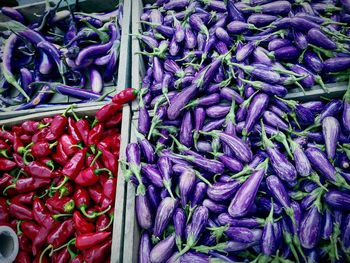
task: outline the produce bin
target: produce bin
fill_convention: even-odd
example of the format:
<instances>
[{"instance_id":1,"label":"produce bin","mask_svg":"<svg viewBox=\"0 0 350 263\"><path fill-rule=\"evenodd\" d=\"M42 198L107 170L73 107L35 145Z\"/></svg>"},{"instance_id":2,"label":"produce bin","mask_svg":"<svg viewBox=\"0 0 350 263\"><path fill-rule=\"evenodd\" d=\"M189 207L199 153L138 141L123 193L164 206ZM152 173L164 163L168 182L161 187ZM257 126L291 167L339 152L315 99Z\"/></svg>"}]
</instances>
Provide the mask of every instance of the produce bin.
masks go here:
<instances>
[{"instance_id":1,"label":"produce bin","mask_svg":"<svg viewBox=\"0 0 350 263\"><path fill-rule=\"evenodd\" d=\"M125 229L123 247L123 262L138 262L138 250L140 241L141 231L136 219L135 206L136 187L131 182L127 183L126 200ZM348 82L340 82L338 83L333 83L325 84L328 90L328 94L318 85L316 85L304 92L297 88L289 90L285 98L302 102L306 102L322 98L342 98L347 88ZM137 87L142 88L142 80L146 70L145 61L142 55L136 53L144 50L141 49L140 42L137 38L132 37L131 52L131 62L132 67L131 74L131 79L132 87L136 88ZM155 1L147 1L137 0L132 2L132 19L131 28L132 35L139 34L142 30L142 23L140 23L140 17L143 12L143 6L147 3L155 3ZM136 99L133 103L131 108L132 112L131 116L132 120L132 128L130 132L130 142L137 142L137 139L135 129L137 129L138 121L138 105ZM152 118L153 111L150 110L149 113Z\"/></svg>"},{"instance_id":2,"label":"produce bin","mask_svg":"<svg viewBox=\"0 0 350 263\"><path fill-rule=\"evenodd\" d=\"M121 37L119 61L117 78L114 82L104 83L104 93L113 92L109 95L113 95L118 92L127 87L125 84L129 80L130 58L130 39L129 35L131 18L131 0L120 0L123 5L123 18L121 30ZM80 2L81 9L87 13L107 11L113 9L119 1L111 0L101 2L96 0L85 0ZM14 111L4 108L0 110L0 119L10 118L34 113L51 111L64 109L67 106L57 105L51 105L53 106L42 108L36 108L24 110ZM39 2L22 6L16 7L29 21L33 21L35 18L35 14L40 14L44 12L45 8L45 1L41 1ZM76 108L81 108L93 106L100 106L105 105L106 101L102 102L76 103ZM55 94L50 102L55 103L67 103L67 96ZM6 22L10 20L0 12L0 22ZM70 98L69 103L77 102L78 100ZM68 1L70 6L74 6L75 1ZM64 9L66 5L63 1L60 9Z\"/></svg>"},{"instance_id":3,"label":"produce bin","mask_svg":"<svg viewBox=\"0 0 350 263\"><path fill-rule=\"evenodd\" d=\"M115 263L118 262L122 262L122 254L124 231L125 204L126 200L125 196L126 192L126 185L120 167L119 167L118 173L116 195L114 209L114 218L112 234L111 262ZM129 141L131 119L130 118L130 105L126 104L123 108L122 113L121 131L120 150L120 159L125 159L125 150L126 146ZM4 120L0 120L0 125L3 126L8 127L22 123L27 120L40 120L46 117L49 117L63 113L63 110L53 110L49 112L30 114L26 116L17 117ZM99 106L89 106L91 107L77 108L73 110L78 117L87 116L94 118L95 114L100 108ZM67 116L71 116L70 111Z\"/></svg>"}]
</instances>

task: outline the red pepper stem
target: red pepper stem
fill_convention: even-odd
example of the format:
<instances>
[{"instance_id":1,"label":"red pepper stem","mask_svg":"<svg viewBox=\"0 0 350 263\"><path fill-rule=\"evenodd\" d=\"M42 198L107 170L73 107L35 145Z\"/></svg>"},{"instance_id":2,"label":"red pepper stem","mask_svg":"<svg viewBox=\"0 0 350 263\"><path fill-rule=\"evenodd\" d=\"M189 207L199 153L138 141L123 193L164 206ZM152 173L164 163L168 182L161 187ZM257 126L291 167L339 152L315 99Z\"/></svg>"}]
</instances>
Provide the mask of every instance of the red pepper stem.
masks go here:
<instances>
[{"instance_id":1,"label":"red pepper stem","mask_svg":"<svg viewBox=\"0 0 350 263\"><path fill-rule=\"evenodd\" d=\"M111 208L111 206L108 206L108 208L100 212L94 212L90 213L90 214L86 212L87 205L83 205L79 207L80 209L80 210L84 216L90 219L94 219L99 216L108 212Z\"/></svg>"},{"instance_id":2,"label":"red pepper stem","mask_svg":"<svg viewBox=\"0 0 350 263\"><path fill-rule=\"evenodd\" d=\"M42 252L39 258L39 263L42 263L42 260L45 253L50 249L51 249L50 255L52 255L53 251L53 247L51 244L45 248Z\"/></svg>"},{"instance_id":3,"label":"red pepper stem","mask_svg":"<svg viewBox=\"0 0 350 263\"><path fill-rule=\"evenodd\" d=\"M75 147L79 149L80 150L84 149L83 148L80 144L76 144L72 145L69 147L70 149Z\"/></svg>"},{"instance_id":4,"label":"red pepper stem","mask_svg":"<svg viewBox=\"0 0 350 263\"><path fill-rule=\"evenodd\" d=\"M52 169L50 170L53 171L55 169L54 164L52 160L51 160L47 162L46 161L46 166L47 166Z\"/></svg>"},{"instance_id":5,"label":"red pepper stem","mask_svg":"<svg viewBox=\"0 0 350 263\"><path fill-rule=\"evenodd\" d=\"M92 127L93 127L98 123L98 119L96 118L95 118L91 126Z\"/></svg>"},{"instance_id":6,"label":"red pepper stem","mask_svg":"<svg viewBox=\"0 0 350 263\"><path fill-rule=\"evenodd\" d=\"M54 214L56 215L52 215L52 217L55 221L56 220L61 217L65 217L72 216L72 214Z\"/></svg>"},{"instance_id":7,"label":"red pepper stem","mask_svg":"<svg viewBox=\"0 0 350 263\"><path fill-rule=\"evenodd\" d=\"M30 153L30 150L28 150L24 152L23 159L25 165L27 165L31 162L27 160L27 156L29 156L27 155L32 156L30 157L34 159L33 155Z\"/></svg>"},{"instance_id":8,"label":"red pepper stem","mask_svg":"<svg viewBox=\"0 0 350 263\"><path fill-rule=\"evenodd\" d=\"M67 248L69 255L70 253L71 260L75 258L77 255L78 254L76 254L72 251L70 247L71 245L75 245L76 238L75 240L75 238L71 240L67 243Z\"/></svg>"},{"instance_id":9,"label":"red pepper stem","mask_svg":"<svg viewBox=\"0 0 350 263\"><path fill-rule=\"evenodd\" d=\"M90 165L91 168L93 165L95 165L96 162L98 158L102 155L102 151L98 151L96 155L92 161Z\"/></svg>"},{"instance_id":10,"label":"red pepper stem","mask_svg":"<svg viewBox=\"0 0 350 263\"><path fill-rule=\"evenodd\" d=\"M94 173L97 175L102 172L107 172L110 178L112 176L113 178L113 175L111 171L109 169L105 168L99 168L101 169L96 169L95 168Z\"/></svg>"},{"instance_id":11,"label":"red pepper stem","mask_svg":"<svg viewBox=\"0 0 350 263\"><path fill-rule=\"evenodd\" d=\"M66 115L68 112L69 111L73 111L73 110L75 106L74 104L70 105L62 114L62 116L66 117Z\"/></svg>"},{"instance_id":12,"label":"red pepper stem","mask_svg":"<svg viewBox=\"0 0 350 263\"><path fill-rule=\"evenodd\" d=\"M50 150L51 149L57 145L58 143L58 141L55 142L49 145Z\"/></svg>"},{"instance_id":13,"label":"red pepper stem","mask_svg":"<svg viewBox=\"0 0 350 263\"><path fill-rule=\"evenodd\" d=\"M5 188L2 193L3 193L4 196L7 196L7 190L14 188L15 188L16 185L14 183L10 185Z\"/></svg>"},{"instance_id":14,"label":"red pepper stem","mask_svg":"<svg viewBox=\"0 0 350 263\"><path fill-rule=\"evenodd\" d=\"M23 232L21 230L20 226L22 222L21 220L17 220L16 228L17 232L17 236L20 236Z\"/></svg>"},{"instance_id":15,"label":"red pepper stem","mask_svg":"<svg viewBox=\"0 0 350 263\"><path fill-rule=\"evenodd\" d=\"M49 126L50 124L51 123L47 123L45 124L41 123L38 125L38 129L42 129Z\"/></svg>"},{"instance_id":16,"label":"red pepper stem","mask_svg":"<svg viewBox=\"0 0 350 263\"><path fill-rule=\"evenodd\" d=\"M75 242L76 238L74 238L72 239L66 243L59 247L53 250L53 254L54 253L66 247L67 247L68 250L68 248L71 244L75 244Z\"/></svg>"},{"instance_id":17,"label":"red pepper stem","mask_svg":"<svg viewBox=\"0 0 350 263\"><path fill-rule=\"evenodd\" d=\"M0 155L1 155L8 159L11 157L7 155L7 151L9 151L7 149L3 149L1 150L0 151Z\"/></svg>"},{"instance_id":18,"label":"red pepper stem","mask_svg":"<svg viewBox=\"0 0 350 263\"><path fill-rule=\"evenodd\" d=\"M75 121L79 121L80 119L79 118L73 110L71 112L75 120Z\"/></svg>"},{"instance_id":19,"label":"red pepper stem","mask_svg":"<svg viewBox=\"0 0 350 263\"><path fill-rule=\"evenodd\" d=\"M63 187L65 183L69 181L70 178L67 176L65 176L64 179L61 184L55 187L51 187L51 190L58 190Z\"/></svg>"},{"instance_id":20,"label":"red pepper stem","mask_svg":"<svg viewBox=\"0 0 350 263\"><path fill-rule=\"evenodd\" d=\"M100 231L104 231L109 228L112 224L114 220L114 214L113 214L111 215L110 216L110 221L107 226L100 230Z\"/></svg>"}]
</instances>

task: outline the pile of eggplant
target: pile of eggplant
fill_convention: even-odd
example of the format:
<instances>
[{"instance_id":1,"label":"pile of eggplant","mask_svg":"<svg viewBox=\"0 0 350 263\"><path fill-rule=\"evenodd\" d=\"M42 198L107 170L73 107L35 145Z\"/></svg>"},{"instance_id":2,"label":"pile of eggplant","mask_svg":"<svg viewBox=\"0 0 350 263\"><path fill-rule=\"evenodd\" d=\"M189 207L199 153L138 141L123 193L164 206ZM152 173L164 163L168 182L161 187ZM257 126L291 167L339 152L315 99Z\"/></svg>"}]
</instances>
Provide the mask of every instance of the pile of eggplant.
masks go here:
<instances>
[{"instance_id":1,"label":"pile of eggplant","mask_svg":"<svg viewBox=\"0 0 350 263\"><path fill-rule=\"evenodd\" d=\"M145 5L140 21L144 30L136 35L140 41L146 69L139 95L138 127L136 132L137 142L130 143L126 150L126 160L122 161L125 177L136 186L136 218L142 230L139 249L138 262L350 262L350 84L344 98L301 102L283 99L291 87L306 90L318 84L327 92L327 83L349 80L350 56L349 35L350 1L282 1L260 0L235 1L197 0L159 0L151 5Z\"/></svg>"},{"instance_id":2,"label":"pile of eggplant","mask_svg":"<svg viewBox=\"0 0 350 263\"><path fill-rule=\"evenodd\" d=\"M0 104L2 110L20 110L68 103L74 101L75 103L106 100L110 99L104 90L104 83L115 81L117 72L121 34L121 22L123 14L123 4L116 5L115 10L105 13L89 13L80 12L80 7L78 1L74 8L69 6L62 10L61 5L63 1L59 0L53 7L47 2L45 12L33 22L29 23L23 15L18 10L7 7L1 9L2 14L8 16L11 20L7 22L1 23L1 45ZM50 101L55 93L64 94L62 101Z\"/></svg>"}]
</instances>

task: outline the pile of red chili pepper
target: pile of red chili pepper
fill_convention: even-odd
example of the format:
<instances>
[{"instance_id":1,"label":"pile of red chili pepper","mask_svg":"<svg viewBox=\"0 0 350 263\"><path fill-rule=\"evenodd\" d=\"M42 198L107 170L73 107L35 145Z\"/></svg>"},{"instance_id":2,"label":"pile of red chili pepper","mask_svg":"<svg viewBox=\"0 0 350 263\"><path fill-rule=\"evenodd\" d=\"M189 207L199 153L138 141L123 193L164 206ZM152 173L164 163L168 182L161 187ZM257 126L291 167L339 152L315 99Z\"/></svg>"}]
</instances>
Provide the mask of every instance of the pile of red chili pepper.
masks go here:
<instances>
[{"instance_id":1,"label":"pile of red chili pepper","mask_svg":"<svg viewBox=\"0 0 350 263\"><path fill-rule=\"evenodd\" d=\"M114 211L118 166L120 139L120 126L123 104L136 98L136 90L128 88L116 95L110 104L103 106L96 114L95 121L88 118L78 118L71 108L62 114L36 121L29 120L9 128L3 127L0 133L0 225L8 225L16 231L19 239L20 250L15 262L25 263L30 262L108 262L112 240L111 234ZM70 109L72 114L67 116Z\"/></svg>"}]
</instances>

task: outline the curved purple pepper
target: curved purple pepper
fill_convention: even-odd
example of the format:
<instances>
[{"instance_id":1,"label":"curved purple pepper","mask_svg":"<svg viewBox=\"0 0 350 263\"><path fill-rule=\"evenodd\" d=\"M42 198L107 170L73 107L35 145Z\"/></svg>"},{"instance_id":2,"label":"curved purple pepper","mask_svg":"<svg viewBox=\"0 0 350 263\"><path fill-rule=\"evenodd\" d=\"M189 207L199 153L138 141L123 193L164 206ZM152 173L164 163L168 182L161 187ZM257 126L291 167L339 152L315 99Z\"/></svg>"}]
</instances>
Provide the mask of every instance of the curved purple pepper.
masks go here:
<instances>
[{"instance_id":1,"label":"curved purple pepper","mask_svg":"<svg viewBox=\"0 0 350 263\"><path fill-rule=\"evenodd\" d=\"M139 226L144 229L150 229L153 225L153 215L151 207L148 199L146 195L137 195L136 197L135 206L136 212L136 216Z\"/></svg>"},{"instance_id":2,"label":"curved purple pepper","mask_svg":"<svg viewBox=\"0 0 350 263\"><path fill-rule=\"evenodd\" d=\"M324 118L322 122L322 130L326 148L327 155L330 160L333 160L335 156L336 152L337 145L339 137L340 129L340 125L337 119L331 116Z\"/></svg>"},{"instance_id":3,"label":"curved purple pepper","mask_svg":"<svg viewBox=\"0 0 350 263\"><path fill-rule=\"evenodd\" d=\"M317 206L312 206L306 213L302 221L301 222L299 235L300 241L302 246L307 249L311 249L315 247L318 243L320 236L321 226L322 228L321 219L321 215L319 211Z\"/></svg>"},{"instance_id":4,"label":"curved purple pepper","mask_svg":"<svg viewBox=\"0 0 350 263\"><path fill-rule=\"evenodd\" d=\"M160 238L172 217L174 212L177 205L177 200L173 198L169 197L165 197L161 202L157 210L157 211L154 222L153 234L152 239L155 240L158 238ZM174 240L175 242L175 238L174 236Z\"/></svg>"},{"instance_id":5,"label":"curved purple pepper","mask_svg":"<svg viewBox=\"0 0 350 263\"><path fill-rule=\"evenodd\" d=\"M154 246L150 253L150 262L159 263L163 263L170 258L171 254L172 255L175 244L175 236L173 233L166 238L165 239L160 241L157 245Z\"/></svg>"},{"instance_id":6,"label":"curved purple pepper","mask_svg":"<svg viewBox=\"0 0 350 263\"><path fill-rule=\"evenodd\" d=\"M143 232L140 239L140 243L138 253L138 262L141 263L149 263L150 261L150 254L152 247L151 241L148 233L146 231L144 232Z\"/></svg>"},{"instance_id":7,"label":"curved purple pepper","mask_svg":"<svg viewBox=\"0 0 350 263\"><path fill-rule=\"evenodd\" d=\"M267 167L267 160L266 160L258 166L256 170L242 185L236 193L229 206L228 209L229 214L234 218L243 216L247 214L251 206L252 206L261 182L265 174Z\"/></svg>"}]
</instances>

